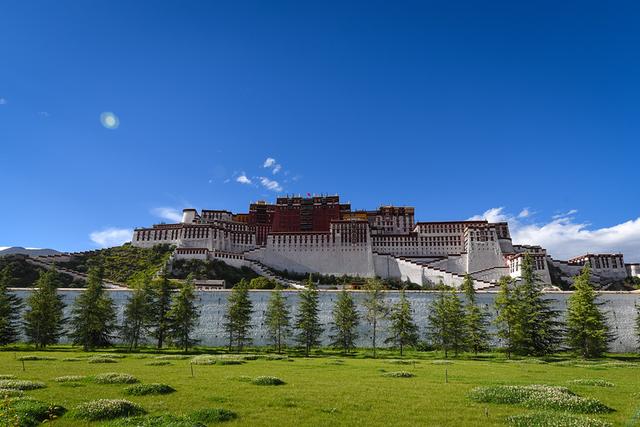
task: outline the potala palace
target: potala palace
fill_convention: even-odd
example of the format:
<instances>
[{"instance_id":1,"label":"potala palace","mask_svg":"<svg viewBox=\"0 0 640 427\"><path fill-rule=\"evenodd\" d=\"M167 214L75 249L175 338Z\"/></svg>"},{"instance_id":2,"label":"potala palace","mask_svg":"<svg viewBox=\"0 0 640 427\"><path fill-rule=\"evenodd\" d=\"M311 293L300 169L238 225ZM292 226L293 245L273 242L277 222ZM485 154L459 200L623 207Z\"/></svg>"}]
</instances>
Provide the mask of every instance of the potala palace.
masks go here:
<instances>
[{"instance_id":1,"label":"potala palace","mask_svg":"<svg viewBox=\"0 0 640 427\"><path fill-rule=\"evenodd\" d=\"M265 276L277 277L273 270L301 273L319 273L324 275L374 277L407 280L422 286L434 285L442 281L446 285L458 287L467 273L472 276L478 289L494 288L499 278L506 275L519 278L522 258L526 252L533 257L538 276L547 286L561 280L571 282L587 261L592 266L592 280L603 285L640 275L640 264L625 264L622 253L584 254L566 261L553 259L541 246L521 245L512 242L507 222L490 223L485 220L433 222L414 222L414 207L400 206L382 206L376 210L352 210L349 203L341 203L338 196L314 196L310 197L279 197L274 205L263 201L250 204L249 213L235 213L225 210L206 210L184 209L182 221L176 224L158 224L151 227L135 229L132 241L133 246L149 247L159 244L169 244L177 246L171 259L218 259L236 267L246 266Z\"/></svg>"}]
</instances>

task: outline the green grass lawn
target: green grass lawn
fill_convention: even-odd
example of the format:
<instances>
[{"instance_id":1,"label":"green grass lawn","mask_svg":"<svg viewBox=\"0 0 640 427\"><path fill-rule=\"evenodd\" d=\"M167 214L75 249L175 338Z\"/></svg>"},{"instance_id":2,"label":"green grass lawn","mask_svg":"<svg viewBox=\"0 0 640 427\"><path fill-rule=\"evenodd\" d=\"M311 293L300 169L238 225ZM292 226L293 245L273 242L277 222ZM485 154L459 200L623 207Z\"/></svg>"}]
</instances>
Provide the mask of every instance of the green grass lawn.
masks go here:
<instances>
[{"instance_id":1,"label":"green grass lawn","mask_svg":"<svg viewBox=\"0 0 640 427\"><path fill-rule=\"evenodd\" d=\"M615 410L610 414L585 415L621 426L640 425L640 361L619 362L611 358L597 362L584 362L568 358L563 361L547 363L534 359L507 361L500 356L490 355L484 360L452 360L445 364L435 359L440 355L432 353L413 353L409 358L420 359L414 364L395 364L383 359L354 358L338 356L292 357L287 360L251 360L235 365L191 365L189 359L169 360L171 364L151 366L149 362L157 362L154 354L128 355L114 363L87 363L87 353L68 351L38 352L0 352L0 375L14 375L20 379L46 382L46 388L24 392L28 396L72 409L84 401L103 398L132 400L152 414L184 414L202 408L223 408L236 412L237 418L223 424L230 426L319 426L354 425L375 426L458 426L505 425L506 416L534 412L521 406L477 403L466 396L475 386L544 384L566 386L581 396L596 398ZM108 372L131 373L143 383L165 383L176 389L175 393L152 396L133 396L125 394L126 384L97 384L86 381L75 387L52 380L57 377L71 375L89 376ZM242 378L274 375L286 383L278 386L260 386ZM613 383L614 387L603 387L569 382L583 379L601 379ZM66 415L53 422L57 426L90 425L85 421L75 420ZM56 360L25 361L25 372L17 356L38 355L52 357ZM382 375L392 371L409 371L415 377L405 378ZM79 361L63 361L64 358L83 358Z\"/></svg>"}]
</instances>

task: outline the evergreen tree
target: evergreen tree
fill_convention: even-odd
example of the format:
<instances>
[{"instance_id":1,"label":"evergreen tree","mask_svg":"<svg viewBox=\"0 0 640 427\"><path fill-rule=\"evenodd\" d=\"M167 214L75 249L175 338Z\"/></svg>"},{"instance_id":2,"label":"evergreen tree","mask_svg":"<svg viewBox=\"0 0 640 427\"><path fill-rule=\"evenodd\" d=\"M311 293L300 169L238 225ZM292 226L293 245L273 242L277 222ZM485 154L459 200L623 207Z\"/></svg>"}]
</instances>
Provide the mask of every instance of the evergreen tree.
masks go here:
<instances>
[{"instance_id":1,"label":"evergreen tree","mask_svg":"<svg viewBox=\"0 0 640 427\"><path fill-rule=\"evenodd\" d=\"M401 290L399 303L392 305L389 317L390 321L389 330L389 336L384 342L395 344L400 350L400 354L402 357L404 348L408 346L413 346L417 345L418 339L418 328L413 319L410 302L406 297L404 290Z\"/></svg>"},{"instance_id":2,"label":"evergreen tree","mask_svg":"<svg viewBox=\"0 0 640 427\"><path fill-rule=\"evenodd\" d=\"M574 282L574 292L570 297L568 301L567 324L567 340L570 348L585 358L593 358L600 357L607 351L608 343L612 338L604 315L599 308L600 304L596 301L597 295L590 282L590 269L588 263Z\"/></svg>"},{"instance_id":3,"label":"evergreen tree","mask_svg":"<svg viewBox=\"0 0 640 427\"><path fill-rule=\"evenodd\" d=\"M169 335L176 344L186 353L198 340L192 338L191 335L198 323L200 314L196 304L197 299L193 282L193 276L189 275L181 286L177 295L175 296L173 304L168 314L169 322Z\"/></svg>"},{"instance_id":4,"label":"evergreen tree","mask_svg":"<svg viewBox=\"0 0 640 427\"><path fill-rule=\"evenodd\" d=\"M500 289L495 299L495 303L497 314L495 321L497 329L497 336L504 341L504 346L508 359L515 350L516 340L517 324L517 301L513 287L513 281L509 276L505 276L500 279L499 284Z\"/></svg>"},{"instance_id":5,"label":"evergreen tree","mask_svg":"<svg viewBox=\"0 0 640 427\"><path fill-rule=\"evenodd\" d=\"M295 322L295 327L298 331L296 339L299 344L304 346L305 354L308 357L312 348L320 344L320 338L323 332L323 329L320 323L319 316L319 297L317 288L309 276L306 288L299 293L299 302Z\"/></svg>"},{"instance_id":6,"label":"evergreen tree","mask_svg":"<svg viewBox=\"0 0 640 427\"><path fill-rule=\"evenodd\" d=\"M58 295L56 289L56 273L53 269L48 271L41 273L36 283L36 288L31 294L27 300L27 309L24 315L25 327L25 332L30 342L34 343L37 349L42 349L49 345L57 343L60 337L63 333L63 324L65 320L63 316L63 310L65 306L62 300L62 296Z\"/></svg>"},{"instance_id":7,"label":"evergreen tree","mask_svg":"<svg viewBox=\"0 0 640 427\"><path fill-rule=\"evenodd\" d=\"M279 289L272 292L268 303L265 315L265 322L270 336L278 353L282 352L282 347L290 331L290 321L291 317L287 305L286 299L282 294L282 293Z\"/></svg>"},{"instance_id":8,"label":"evergreen tree","mask_svg":"<svg viewBox=\"0 0 640 427\"><path fill-rule=\"evenodd\" d=\"M373 353L373 357L376 358L377 344L377 334L378 322L388 315L388 308L384 302L383 283L378 279L371 279L367 281L365 289L366 291L363 304L365 308L365 317L371 327L372 336L371 334Z\"/></svg>"},{"instance_id":9,"label":"evergreen tree","mask_svg":"<svg viewBox=\"0 0 640 427\"><path fill-rule=\"evenodd\" d=\"M539 280L535 272L533 258L527 253L524 257L521 267L522 273L521 277L522 281L516 286L515 291L517 302L516 327L514 350L521 355L543 356L555 352L562 340L562 333L561 326L557 319L558 313L551 308L551 301L544 298Z\"/></svg>"},{"instance_id":10,"label":"evergreen tree","mask_svg":"<svg viewBox=\"0 0 640 427\"><path fill-rule=\"evenodd\" d=\"M152 300L151 283L147 281L140 286L134 289L126 303L124 309L123 323L121 329L122 339L127 346L129 351L137 348L149 332L150 316L150 309Z\"/></svg>"},{"instance_id":11,"label":"evergreen tree","mask_svg":"<svg viewBox=\"0 0 640 427\"><path fill-rule=\"evenodd\" d=\"M20 312L23 306L22 300L8 290L11 274L9 264L0 273L0 345L5 345L17 342L19 338L21 322L20 316Z\"/></svg>"},{"instance_id":12,"label":"evergreen tree","mask_svg":"<svg viewBox=\"0 0 640 427\"><path fill-rule=\"evenodd\" d=\"M253 310L252 304L249 298L249 283L244 278L234 286L228 299L227 304L227 312L225 315L225 322L224 327L229 339L229 351L233 350L234 344L238 351L242 351L243 347L251 342L251 338L249 336L249 332L251 328L251 317Z\"/></svg>"},{"instance_id":13,"label":"evergreen tree","mask_svg":"<svg viewBox=\"0 0 640 427\"><path fill-rule=\"evenodd\" d=\"M473 279L468 275L466 275L461 287L466 297L466 302L464 308L465 313L464 317L464 326L465 330L467 347L477 355L481 351L486 350L489 346L490 335L488 331L489 322L487 313L477 304L476 295Z\"/></svg>"},{"instance_id":14,"label":"evergreen tree","mask_svg":"<svg viewBox=\"0 0 640 427\"><path fill-rule=\"evenodd\" d=\"M332 345L343 350L346 354L355 348L355 342L358 336L357 329L360 319L355 303L350 293L343 289L339 296L337 301L333 309L333 324L332 329L334 333Z\"/></svg>"},{"instance_id":15,"label":"evergreen tree","mask_svg":"<svg viewBox=\"0 0 640 427\"><path fill-rule=\"evenodd\" d=\"M636 304L636 315L635 328L637 336L638 348L640 351L640 304Z\"/></svg>"},{"instance_id":16,"label":"evergreen tree","mask_svg":"<svg viewBox=\"0 0 640 427\"><path fill-rule=\"evenodd\" d=\"M84 351L91 351L97 348L109 346L113 337L112 335L116 327L116 315L112 299L105 292L102 283L102 273L100 269L93 268L89 271L86 289L75 299L71 312L71 326L70 337L73 341L74 345L82 345Z\"/></svg>"},{"instance_id":17,"label":"evergreen tree","mask_svg":"<svg viewBox=\"0 0 640 427\"><path fill-rule=\"evenodd\" d=\"M149 312L149 318L152 329L152 335L157 341L157 348L162 348L168 335L169 323L168 314L170 310L172 302L172 295L173 289L166 272L165 272L160 280L152 284L149 290L150 301Z\"/></svg>"},{"instance_id":18,"label":"evergreen tree","mask_svg":"<svg viewBox=\"0 0 640 427\"><path fill-rule=\"evenodd\" d=\"M464 348L466 339L464 319L465 320L463 305L455 290L445 290L443 289L436 298L431 305L428 317L428 336L437 349L444 351L446 359L448 356L449 350L453 350L456 357Z\"/></svg>"}]
</instances>

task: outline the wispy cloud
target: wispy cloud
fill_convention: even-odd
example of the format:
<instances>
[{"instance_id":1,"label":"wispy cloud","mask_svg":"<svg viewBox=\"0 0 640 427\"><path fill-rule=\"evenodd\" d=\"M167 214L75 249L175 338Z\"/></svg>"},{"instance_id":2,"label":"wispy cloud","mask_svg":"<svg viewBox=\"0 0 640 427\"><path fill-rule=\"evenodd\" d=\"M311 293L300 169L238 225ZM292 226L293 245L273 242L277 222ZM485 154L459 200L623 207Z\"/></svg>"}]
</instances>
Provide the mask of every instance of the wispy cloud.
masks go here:
<instances>
[{"instance_id":1,"label":"wispy cloud","mask_svg":"<svg viewBox=\"0 0 640 427\"><path fill-rule=\"evenodd\" d=\"M180 210L174 208L168 207L158 207L151 209L152 216L153 215L163 219L169 220L175 222L180 222L182 219L182 214Z\"/></svg>"},{"instance_id":2,"label":"wispy cloud","mask_svg":"<svg viewBox=\"0 0 640 427\"><path fill-rule=\"evenodd\" d=\"M242 174L236 178L236 182L243 184L252 184L252 182L244 173Z\"/></svg>"},{"instance_id":3,"label":"wispy cloud","mask_svg":"<svg viewBox=\"0 0 640 427\"><path fill-rule=\"evenodd\" d=\"M576 221L574 216L578 211L574 209L560 214L553 215L550 221L537 223L523 223L523 217L519 218L504 211L503 207L489 209L480 215L471 218L476 219L485 219L491 222L499 222L504 221L509 222L513 243L539 245L547 249L554 258L567 259L585 253L604 253L619 252L624 254L626 262L640 262L640 217L607 227L594 228L587 222Z\"/></svg>"},{"instance_id":4,"label":"wispy cloud","mask_svg":"<svg viewBox=\"0 0 640 427\"><path fill-rule=\"evenodd\" d=\"M260 177L260 182L262 186L270 190L277 192L282 192L283 190L282 186L276 181L274 180L270 180L269 178L265 177Z\"/></svg>"},{"instance_id":5,"label":"wispy cloud","mask_svg":"<svg viewBox=\"0 0 640 427\"><path fill-rule=\"evenodd\" d=\"M92 241L100 247L109 247L122 245L122 244L131 240L133 232L134 231L130 229L116 228L105 228L107 229L92 232L89 236Z\"/></svg>"},{"instance_id":6,"label":"wispy cloud","mask_svg":"<svg viewBox=\"0 0 640 427\"><path fill-rule=\"evenodd\" d=\"M271 168L272 174L276 174L282 169L282 165L277 163L275 158L269 157L264 161L263 166L265 168Z\"/></svg>"},{"instance_id":7,"label":"wispy cloud","mask_svg":"<svg viewBox=\"0 0 640 427\"><path fill-rule=\"evenodd\" d=\"M528 209L530 208L523 208L518 215L518 218L526 218L531 216L532 214L532 212Z\"/></svg>"},{"instance_id":8,"label":"wispy cloud","mask_svg":"<svg viewBox=\"0 0 640 427\"><path fill-rule=\"evenodd\" d=\"M2 97L0 97L0 105L4 105L8 103L7 102L6 98Z\"/></svg>"},{"instance_id":9,"label":"wispy cloud","mask_svg":"<svg viewBox=\"0 0 640 427\"><path fill-rule=\"evenodd\" d=\"M38 116L45 118L46 118L50 117L50 113L49 113L45 111L40 111L39 113L38 111Z\"/></svg>"}]
</instances>

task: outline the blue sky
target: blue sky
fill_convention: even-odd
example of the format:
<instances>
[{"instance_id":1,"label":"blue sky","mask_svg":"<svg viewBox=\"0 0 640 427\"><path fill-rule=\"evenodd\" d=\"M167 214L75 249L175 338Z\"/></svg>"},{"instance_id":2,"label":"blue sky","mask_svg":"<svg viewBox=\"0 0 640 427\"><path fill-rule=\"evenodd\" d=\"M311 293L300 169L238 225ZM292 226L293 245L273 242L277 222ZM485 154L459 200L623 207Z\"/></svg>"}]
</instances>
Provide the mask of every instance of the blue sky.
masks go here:
<instances>
[{"instance_id":1,"label":"blue sky","mask_svg":"<svg viewBox=\"0 0 640 427\"><path fill-rule=\"evenodd\" d=\"M357 208L374 208L380 204L414 204L419 220L454 220L478 216L511 220L514 238L545 245L558 257L590 250L624 251L629 259L640 260L640 208L638 185L640 114L640 10L637 2L553 1L519 2L477 2L449 1L383 2L121 1L99 2L4 1L0 6L0 178L3 183L0 246L50 247L65 250L81 250L117 243L133 228L168 220L184 207L246 211L249 202L289 193L338 193ZM112 112L120 123L111 130L100 121L104 112Z\"/></svg>"}]
</instances>

